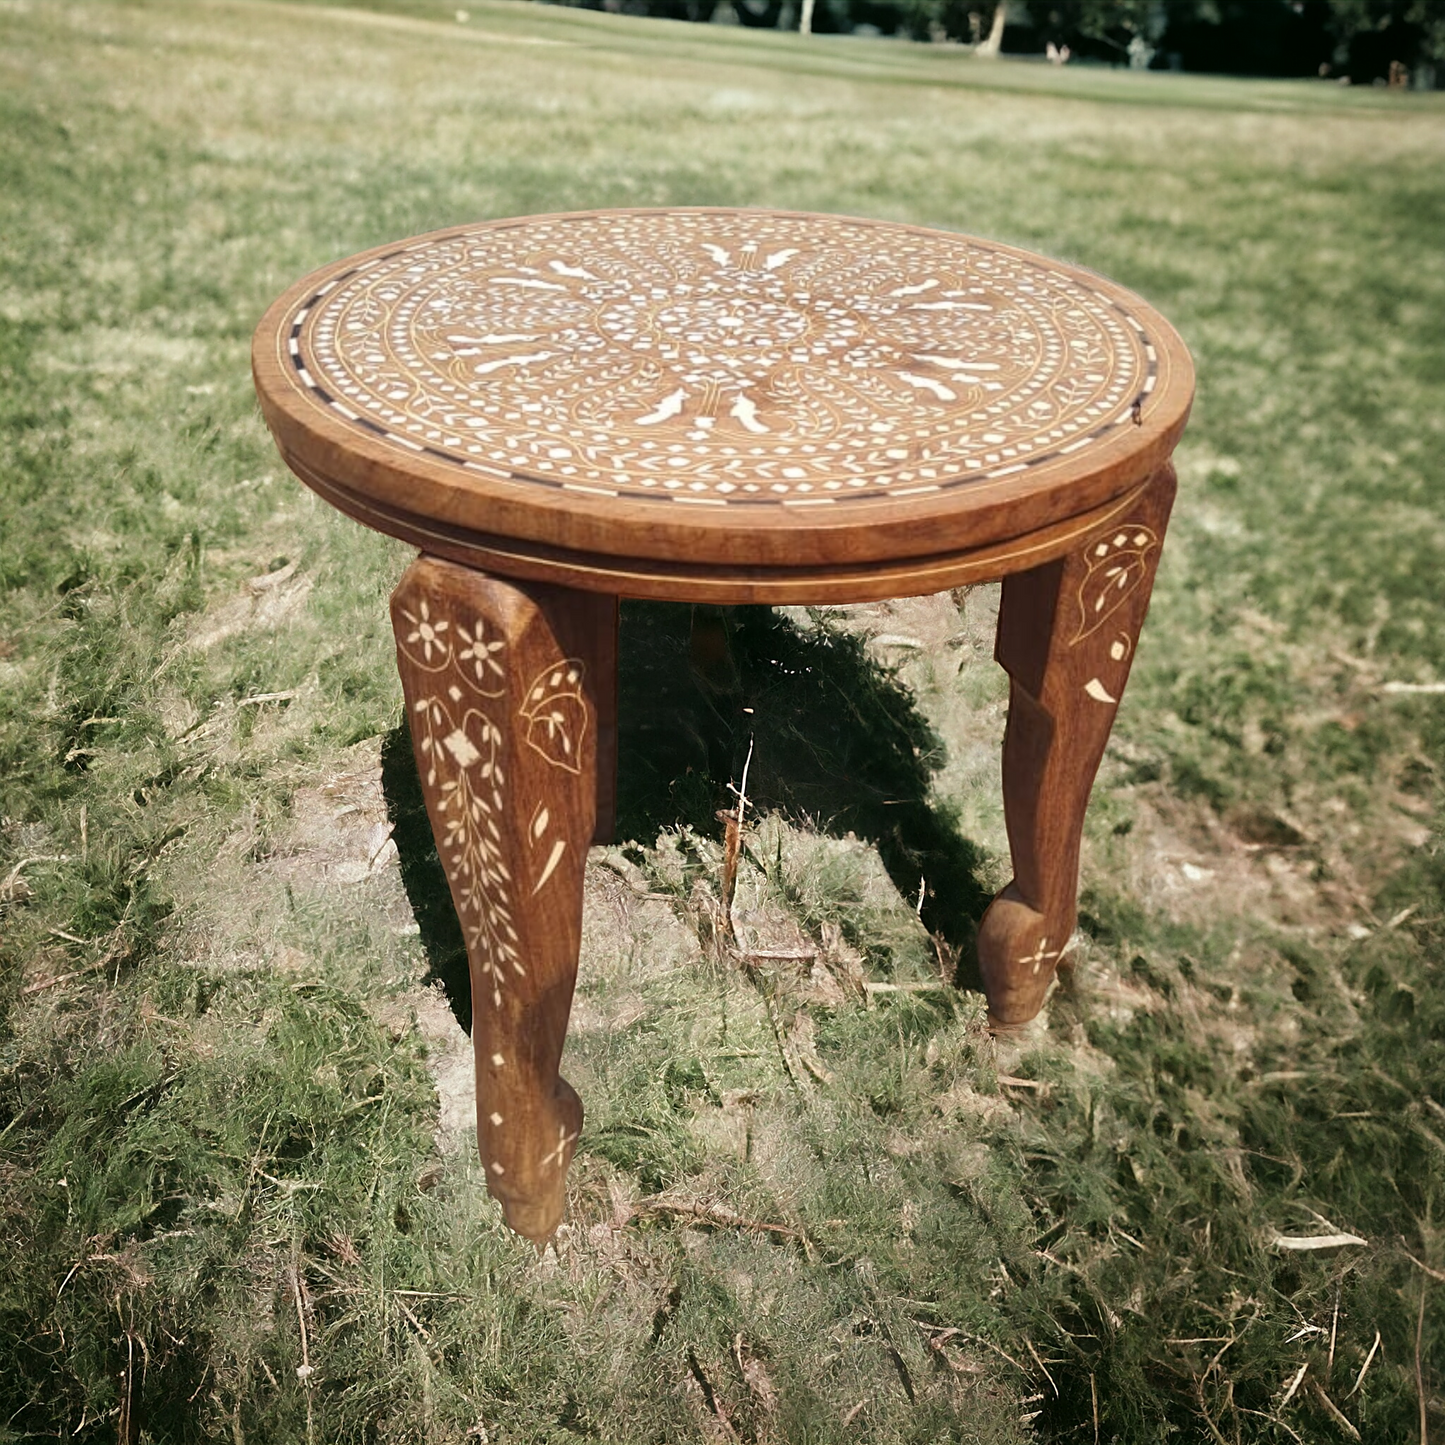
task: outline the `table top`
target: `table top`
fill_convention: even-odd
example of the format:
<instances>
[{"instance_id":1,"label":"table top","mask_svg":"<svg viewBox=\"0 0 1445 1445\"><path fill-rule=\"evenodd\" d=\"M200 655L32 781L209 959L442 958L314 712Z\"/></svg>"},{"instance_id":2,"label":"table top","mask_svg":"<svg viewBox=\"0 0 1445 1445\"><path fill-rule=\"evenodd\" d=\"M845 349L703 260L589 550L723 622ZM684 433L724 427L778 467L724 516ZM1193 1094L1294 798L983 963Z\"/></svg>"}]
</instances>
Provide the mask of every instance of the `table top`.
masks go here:
<instances>
[{"instance_id":1,"label":"table top","mask_svg":"<svg viewBox=\"0 0 1445 1445\"><path fill-rule=\"evenodd\" d=\"M326 497L370 525L493 570L635 595L771 600L888 594L906 574L933 580L973 558L997 575L1107 513L1169 459L1194 394L1192 364L1176 332L1142 300L1095 274L977 238L885 222L758 210L612 210L520 218L451 229L371 251L315 271L274 303L257 329L252 357L259 399L288 465Z\"/></svg>"}]
</instances>

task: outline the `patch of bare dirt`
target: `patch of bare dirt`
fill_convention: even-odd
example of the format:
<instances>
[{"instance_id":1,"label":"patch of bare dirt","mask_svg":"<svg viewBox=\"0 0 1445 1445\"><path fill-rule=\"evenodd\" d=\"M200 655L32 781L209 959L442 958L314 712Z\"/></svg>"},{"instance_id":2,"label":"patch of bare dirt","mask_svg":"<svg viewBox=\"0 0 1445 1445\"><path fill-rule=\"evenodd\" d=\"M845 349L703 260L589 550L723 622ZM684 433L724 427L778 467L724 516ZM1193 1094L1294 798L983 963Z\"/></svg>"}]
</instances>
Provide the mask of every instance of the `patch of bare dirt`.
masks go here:
<instances>
[{"instance_id":1,"label":"patch of bare dirt","mask_svg":"<svg viewBox=\"0 0 1445 1445\"><path fill-rule=\"evenodd\" d=\"M304 605L313 585L310 578L298 572L298 564L293 561L280 569L250 578L235 596L206 612L186 640L186 647L196 651L205 651L228 638L246 631L274 629L299 612Z\"/></svg>"},{"instance_id":2,"label":"patch of bare dirt","mask_svg":"<svg viewBox=\"0 0 1445 1445\"><path fill-rule=\"evenodd\" d=\"M381 782L379 739L368 739L347 751L336 768L316 783L295 790L288 824L277 831L263 866L280 879L326 890L371 884L370 906L382 903L390 923L401 927L412 920L397 868L398 859Z\"/></svg>"}]
</instances>

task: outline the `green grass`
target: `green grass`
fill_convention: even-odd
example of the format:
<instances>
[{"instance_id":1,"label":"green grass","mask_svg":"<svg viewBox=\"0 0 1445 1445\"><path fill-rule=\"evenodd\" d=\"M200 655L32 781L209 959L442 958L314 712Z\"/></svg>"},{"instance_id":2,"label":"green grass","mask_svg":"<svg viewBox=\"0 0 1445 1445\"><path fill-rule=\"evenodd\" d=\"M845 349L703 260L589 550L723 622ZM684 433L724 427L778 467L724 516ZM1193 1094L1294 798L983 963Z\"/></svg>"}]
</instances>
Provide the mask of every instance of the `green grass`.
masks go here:
<instances>
[{"instance_id":1,"label":"green grass","mask_svg":"<svg viewBox=\"0 0 1445 1445\"><path fill-rule=\"evenodd\" d=\"M1445 107L1437 96L970 61L959 49L673 25L495 0L374 5L0 0L0 1440L249 1441L1333 1441L1410 1441L1445 1428L1444 697L1387 687L1445 679ZM332 514L284 474L255 411L246 344L265 303L305 269L370 244L457 222L541 210L697 202L858 213L973 231L1091 266L1141 291L1179 326L1199 363L1200 398L1179 458L1183 484L1148 627L1087 829L1078 965L1024 1042L993 1043L975 992L865 990L865 982L925 983L967 950L981 901L1008 876L996 767L1004 690L989 657L990 590L866 609L735 615L728 676L690 673L681 609L633 607L624 614L624 847L593 857L577 1014L565 1068L589 1107L564 1233L542 1260L504 1231L467 1150L438 1149L429 973L454 979L458 955L417 814L383 605L406 551ZM748 748L739 704L754 706L756 804L736 908L749 938L818 952L814 973L745 967L717 935L719 790ZM1271 1242L1325 1222L1367 1244L1293 1254ZM368 869L373 824L391 811L402 862Z\"/></svg>"}]
</instances>

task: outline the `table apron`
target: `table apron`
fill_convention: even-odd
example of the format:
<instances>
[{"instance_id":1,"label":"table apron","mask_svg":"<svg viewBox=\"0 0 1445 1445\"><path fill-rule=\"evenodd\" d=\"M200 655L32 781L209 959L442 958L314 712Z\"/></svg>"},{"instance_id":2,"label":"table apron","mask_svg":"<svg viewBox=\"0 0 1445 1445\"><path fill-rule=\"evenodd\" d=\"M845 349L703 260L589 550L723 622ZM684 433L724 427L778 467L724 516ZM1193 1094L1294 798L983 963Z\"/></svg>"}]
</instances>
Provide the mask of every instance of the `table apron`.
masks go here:
<instances>
[{"instance_id":1,"label":"table apron","mask_svg":"<svg viewBox=\"0 0 1445 1445\"><path fill-rule=\"evenodd\" d=\"M1148 480L1097 507L1013 539L946 554L837 566L789 569L746 567L585 553L473 531L395 509L335 484L286 449L282 457L296 476L329 503L369 527L411 543L421 551L499 576L636 599L739 604L799 605L866 602L929 594L1030 570L1067 554L1083 539L1128 512L1148 487Z\"/></svg>"}]
</instances>

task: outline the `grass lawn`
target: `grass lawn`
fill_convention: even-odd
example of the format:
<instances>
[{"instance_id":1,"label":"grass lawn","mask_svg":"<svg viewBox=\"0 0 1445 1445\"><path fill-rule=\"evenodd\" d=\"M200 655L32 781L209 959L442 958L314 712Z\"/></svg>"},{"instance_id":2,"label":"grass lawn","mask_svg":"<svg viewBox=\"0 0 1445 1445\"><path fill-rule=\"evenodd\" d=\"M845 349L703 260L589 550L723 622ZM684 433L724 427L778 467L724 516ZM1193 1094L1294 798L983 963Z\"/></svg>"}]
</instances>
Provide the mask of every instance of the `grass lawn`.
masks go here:
<instances>
[{"instance_id":1,"label":"grass lawn","mask_svg":"<svg viewBox=\"0 0 1445 1445\"><path fill-rule=\"evenodd\" d=\"M1445 203L1445 97L972 61L959 49L667 24L493 0L345 8L246 0L0 0L0 1441L461 1442L1415 1441L1445 1429ZM1182 487L1150 617L1087 828L1077 961L1036 1028L1007 1044L989 1039L978 993L922 987L967 953L982 901L1009 876L996 764L1006 688L990 659L993 588L859 608L734 613L726 676L688 669L686 608L632 606L623 614L623 843L592 856L578 1003L564 1068L588 1105L565 1228L543 1258L503 1229L472 1157L458 941L419 808L383 605L407 552L332 513L284 473L255 410L246 358L251 327L282 286L321 261L428 228L531 211L697 202L840 211L971 231L1090 266L1140 291L1176 323L1197 357L1200 398L1180 455ZM735 905L754 949L816 954L812 971L751 968L716 937L719 792L748 747L736 701L754 707L753 827ZM1278 1241L1331 1233L1363 1242L1303 1250Z\"/></svg>"}]
</instances>

